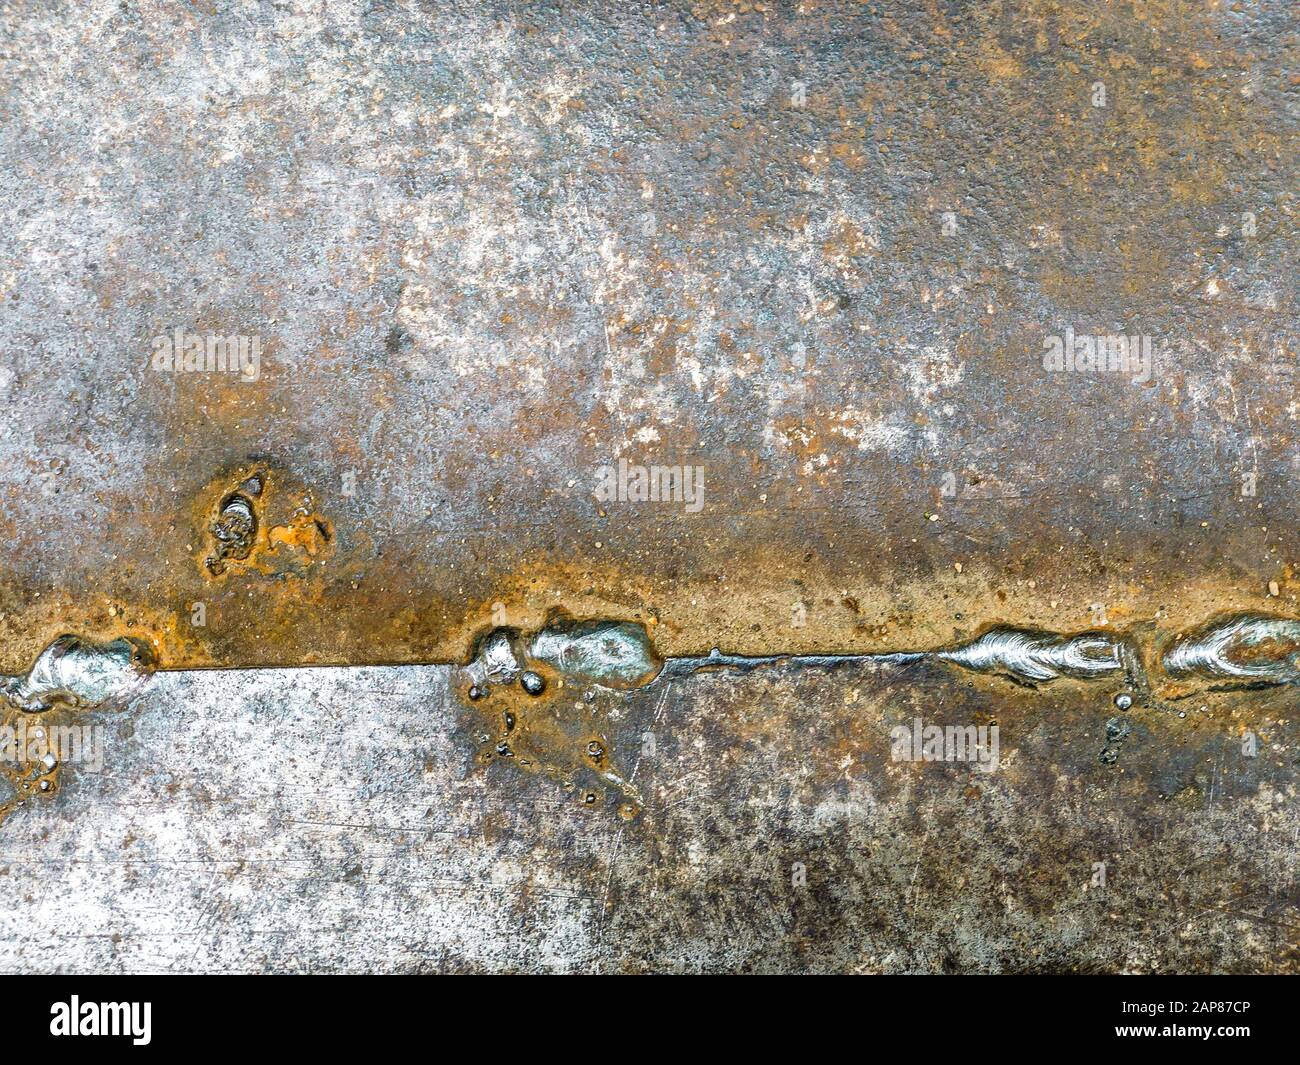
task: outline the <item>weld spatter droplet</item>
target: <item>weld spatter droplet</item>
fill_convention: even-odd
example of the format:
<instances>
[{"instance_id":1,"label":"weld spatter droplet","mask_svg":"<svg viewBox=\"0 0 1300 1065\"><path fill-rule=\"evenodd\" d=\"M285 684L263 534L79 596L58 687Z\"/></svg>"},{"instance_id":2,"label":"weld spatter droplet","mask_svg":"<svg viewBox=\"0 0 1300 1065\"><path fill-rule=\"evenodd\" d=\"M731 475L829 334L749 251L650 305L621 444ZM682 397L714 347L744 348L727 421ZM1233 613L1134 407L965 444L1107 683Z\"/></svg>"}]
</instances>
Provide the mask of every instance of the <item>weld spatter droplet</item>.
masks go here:
<instances>
[{"instance_id":1,"label":"weld spatter droplet","mask_svg":"<svg viewBox=\"0 0 1300 1065\"><path fill-rule=\"evenodd\" d=\"M1212 622L1174 642L1162 657L1165 670L1173 677L1193 676L1208 679L1236 679L1253 682L1274 683L1300 683L1300 620L1254 614L1242 614Z\"/></svg>"},{"instance_id":2,"label":"weld spatter droplet","mask_svg":"<svg viewBox=\"0 0 1300 1065\"><path fill-rule=\"evenodd\" d=\"M39 713L60 705L82 710L103 709L124 704L137 692L154 670L153 656L144 644L126 637L100 643L65 633L42 652L26 675L6 678L0 688L0 692L11 705L24 712Z\"/></svg>"}]
</instances>

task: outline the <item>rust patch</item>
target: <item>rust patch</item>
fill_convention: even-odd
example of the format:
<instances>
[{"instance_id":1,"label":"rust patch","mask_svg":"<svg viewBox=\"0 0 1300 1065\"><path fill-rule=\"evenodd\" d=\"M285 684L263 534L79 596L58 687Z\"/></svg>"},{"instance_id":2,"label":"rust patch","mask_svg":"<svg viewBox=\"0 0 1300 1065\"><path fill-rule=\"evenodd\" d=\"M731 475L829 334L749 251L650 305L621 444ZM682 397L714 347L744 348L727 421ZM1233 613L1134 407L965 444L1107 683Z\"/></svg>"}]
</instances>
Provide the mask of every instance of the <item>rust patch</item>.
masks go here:
<instances>
[{"instance_id":1,"label":"rust patch","mask_svg":"<svg viewBox=\"0 0 1300 1065\"><path fill-rule=\"evenodd\" d=\"M333 525L316 511L311 491L275 474L266 464L255 463L239 468L234 474L220 479L216 493L205 492L212 500L200 520L208 549L201 562L206 578L251 572L275 579L304 578L311 564L325 561L334 546Z\"/></svg>"}]
</instances>

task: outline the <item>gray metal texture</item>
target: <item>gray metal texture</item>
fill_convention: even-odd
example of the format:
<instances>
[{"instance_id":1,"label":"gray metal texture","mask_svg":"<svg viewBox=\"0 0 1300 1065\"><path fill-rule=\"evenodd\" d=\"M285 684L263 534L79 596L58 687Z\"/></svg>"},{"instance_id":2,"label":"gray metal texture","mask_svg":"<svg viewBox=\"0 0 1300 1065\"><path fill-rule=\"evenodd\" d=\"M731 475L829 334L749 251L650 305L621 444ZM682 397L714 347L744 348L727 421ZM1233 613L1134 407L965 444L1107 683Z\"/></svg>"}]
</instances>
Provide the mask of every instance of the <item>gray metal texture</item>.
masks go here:
<instances>
[{"instance_id":1,"label":"gray metal texture","mask_svg":"<svg viewBox=\"0 0 1300 1065\"><path fill-rule=\"evenodd\" d=\"M1081 699L1015 689L983 691L937 665L874 666L858 663L837 668L709 675L596 697L588 708L559 711L616 752L645 806L636 820L622 820L596 777L576 774L571 788L497 758L485 769L472 756L486 727L455 695L445 666L163 674L128 713L89 717L102 728L103 770L72 769L51 801L30 801L0 829L0 969L7 971L267 971L1296 972L1296 815L1294 694L1262 696L1266 738L1256 758L1243 757L1226 696L1211 696L1207 713L1116 712L1108 689ZM1001 727L997 767L891 759L891 728L962 716ZM1113 765L1098 759L1108 745L1119 752Z\"/></svg>"},{"instance_id":2,"label":"gray metal texture","mask_svg":"<svg viewBox=\"0 0 1300 1065\"><path fill-rule=\"evenodd\" d=\"M107 729L104 764L6 762L0 786L0 965L11 970L1297 971L1295 622L1300 616L1296 354L1297 27L1294 4L1249 2L513 3L14 0L0 8L0 667L0 727ZM665 674L626 692L574 683L558 652L472 699L462 665L489 634L606 621L642 626ZM111 710L37 692L78 662L39 655L64 633L160 669L135 698ZM1001 730L998 766L899 749L889 730L912 724ZM745 672L744 657L943 651L972 675L935 659L778 662ZM1250 635L1225 664L1214 638ZM997 662L1015 653L1033 662L1011 679Z\"/></svg>"}]
</instances>

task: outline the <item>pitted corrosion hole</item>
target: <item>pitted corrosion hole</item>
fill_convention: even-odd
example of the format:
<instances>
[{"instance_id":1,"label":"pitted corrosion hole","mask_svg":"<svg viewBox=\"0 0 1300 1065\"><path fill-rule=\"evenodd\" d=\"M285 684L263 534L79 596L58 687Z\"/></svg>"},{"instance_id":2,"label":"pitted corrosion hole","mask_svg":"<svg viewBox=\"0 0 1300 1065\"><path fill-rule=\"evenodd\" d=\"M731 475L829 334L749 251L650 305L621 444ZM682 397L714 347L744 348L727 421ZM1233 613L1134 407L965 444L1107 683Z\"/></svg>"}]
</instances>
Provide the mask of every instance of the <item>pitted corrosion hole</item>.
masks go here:
<instances>
[{"instance_id":1,"label":"pitted corrosion hole","mask_svg":"<svg viewBox=\"0 0 1300 1065\"><path fill-rule=\"evenodd\" d=\"M252 570L267 576L303 575L307 566L323 556L333 545L334 533L330 522L316 512L311 493L301 487L290 491L268 468L255 467L232 488L228 484L220 495L215 514L205 519L205 530L211 542L211 549L202 562L208 576L219 577L235 570Z\"/></svg>"},{"instance_id":2,"label":"pitted corrosion hole","mask_svg":"<svg viewBox=\"0 0 1300 1065\"><path fill-rule=\"evenodd\" d=\"M261 496L265 481L264 475L258 471L243 481L238 490L228 495L222 502L217 516L210 525L209 530L216 542L215 552L204 561L210 573L217 575L225 573L228 559L245 560L252 553L260 527L253 500Z\"/></svg>"}]
</instances>

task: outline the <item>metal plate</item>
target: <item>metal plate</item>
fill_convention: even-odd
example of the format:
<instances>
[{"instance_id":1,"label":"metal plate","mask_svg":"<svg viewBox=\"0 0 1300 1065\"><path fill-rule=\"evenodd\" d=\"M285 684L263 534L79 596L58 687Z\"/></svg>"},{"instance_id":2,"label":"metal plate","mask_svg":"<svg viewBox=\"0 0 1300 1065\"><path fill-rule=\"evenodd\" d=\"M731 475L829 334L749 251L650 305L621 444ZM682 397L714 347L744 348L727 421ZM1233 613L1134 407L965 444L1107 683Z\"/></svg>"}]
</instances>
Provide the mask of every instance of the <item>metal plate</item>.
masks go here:
<instances>
[{"instance_id":1,"label":"metal plate","mask_svg":"<svg viewBox=\"0 0 1300 1065\"><path fill-rule=\"evenodd\" d=\"M18 2L0 15L0 673L23 674L58 634L138 640L165 671L121 714L6 709L3 724L104 728L106 761L8 775L0 799L0 967L8 969L516 969L861 971L1297 971L1294 686L1059 681L1029 688L924 662L710 672L616 694L555 685L535 704L516 691L475 703L448 669L492 626L537 630L553 612L643 623L661 656L908 651L952 647L996 626L1131 634L1151 663L1176 635L1225 613L1300 617L1296 356L1296 22L1286 3L676 3L665 4ZM1002 729L1000 767L893 758L890 730L914 722ZM535 746L501 753L508 711ZM642 473L671 498L638 499Z\"/></svg>"},{"instance_id":2,"label":"metal plate","mask_svg":"<svg viewBox=\"0 0 1300 1065\"><path fill-rule=\"evenodd\" d=\"M12 4L5 16L0 275L4 432L0 486L0 644L7 671L22 670L58 631L144 634L177 666L417 661L461 656L497 602L512 624L533 624L555 603L584 615L656 616L665 651L843 649L930 644L999 618L1061 629L1161 613L1180 623L1265 602L1271 580L1294 611L1296 538L1294 31L1286 5L704 5L607 11L604 5L52 5ZM253 464L269 471L276 495L267 529L319 514L334 540L317 554L287 542L252 567L212 578L210 522L230 484ZM1142 385L1130 373L1045 373L1044 343L1066 332L1151 337L1154 366ZM704 506L603 504L593 496L602 466L701 466ZM154 371L155 340L182 335L261 340L259 375ZM193 602L206 603L206 627L190 624Z\"/></svg>"},{"instance_id":3,"label":"metal plate","mask_svg":"<svg viewBox=\"0 0 1300 1065\"><path fill-rule=\"evenodd\" d=\"M1133 713L1114 765L1098 762L1113 712L1108 695L987 692L932 666L703 676L595 700L594 709L559 711L603 740L639 792L644 812L623 822L596 776L577 774L571 789L498 758L486 771L471 758L484 725L455 698L445 667L289 670L161 676L130 713L93 719L103 766L73 767L51 803L31 803L5 823L0 840L0 969L7 971L430 971L1293 972L1297 971L1293 696L1266 696L1257 709L1268 718L1259 757L1243 758L1231 711L1218 698L1208 714ZM918 719L995 721L1002 732L996 766L892 760L890 730Z\"/></svg>"}]
</instances>

